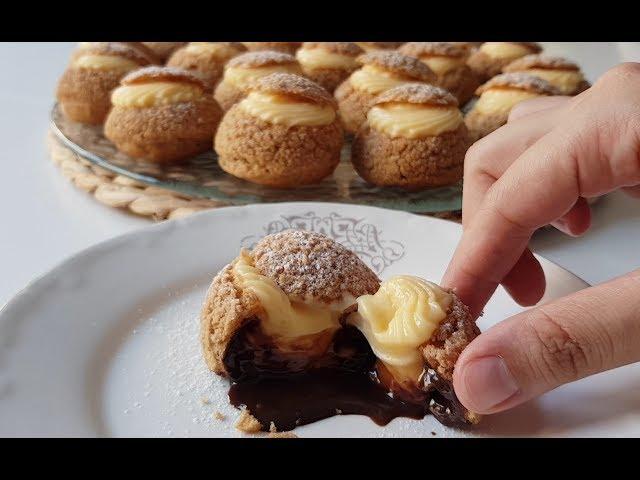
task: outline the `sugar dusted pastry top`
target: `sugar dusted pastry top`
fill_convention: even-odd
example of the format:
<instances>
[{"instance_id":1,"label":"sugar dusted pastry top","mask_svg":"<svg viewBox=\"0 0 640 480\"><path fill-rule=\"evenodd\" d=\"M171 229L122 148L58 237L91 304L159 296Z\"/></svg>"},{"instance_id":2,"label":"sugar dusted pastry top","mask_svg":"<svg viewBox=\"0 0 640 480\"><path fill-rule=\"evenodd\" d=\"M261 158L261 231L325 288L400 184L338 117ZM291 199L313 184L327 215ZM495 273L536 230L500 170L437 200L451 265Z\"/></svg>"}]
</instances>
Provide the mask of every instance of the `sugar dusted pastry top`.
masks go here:
<instances>
[{"instance_id":1,"label":"sugar dusted pastry top","mask_svg":"<svg viewBox=\"0 0 640 480\"><path fill-rule=\"evenodd\" d=\"M318 302L328 304L353 304L359 295L376 293L380 281L356 254L328 237L313 232L294 230L289 230L264 237L255 247L252 252L256 267L265 275L273 279L279 287L293 300Z\"/></svg>"},{"instance_id":2,"label":"sugar dusted pastry top","mask_svg":"<svg viewBox=\"0 0 640 480\"><path fill-rule=\"evenodd\" d=\"M491 58L500 59L514 59L528 54L541 52L541 48L539 44L534 42L485 42L479 47L479 51L482 52Z\"/></svg>"},{"instance_id":3,"label":"sugar dusted pastry top","mask_svg":"<svg viewBox=\"0 0 640 480\"><path fill-rule=\"evenodd\" d=\"M273 51L258 51L241 54L235 57L228 62L225 69L224 77L224 81L240 89L245 90L257 79L270 74L279 72L301 74L300 65L294 56L285 53Z\"/></svg>"},{"instance_id":4,"label":"sugar dusted pastry top","mask_svg":"<svg viewBox=\"0 0 640 480\"><path fill-rule=\"evenodd\" d=\"M125 43L115 42L85 42L78 47L72 61L72 68L81 68L101 70L113 70L120 71L124 73L146 65L155 63L155 58L141 49Z\"/></svg>"},{"instance_id":5,"label":"sugar dusted pastry top","mask_svg":"<svg viewBox=\"0 0 640 480\"><path fill-rule=\"evenodd\" d=\"M448 42L409 42L401 47L398 51L403 54L418 58L425 63L438 75L442 75L454 69L459 68L464 66L469 51L462 46Z\"/></svg>"},{"instance_id":6,"label":"sugar dusted pastry top","mask_svg":"<svg viewBox=\"0 0 640 480\"><path fill-rule=\"evenodd\" d=\"M525 56L513 61L502 70L507 73L516 72L524 72L546 80L559 89L564 94L572 94L586 81L578 65L571 61L562 57L539 54Z\"/></svg>"},{"instance_id":7,"label":"sugar dusted pastry top","mask_svg":"<svg viewBox=\"0 0 640 480\"><path fill-rule=\"evenodd\" d=\"M400 137L414 139L438 135L458 129L463 122L463 118L458 106L458 101L452 94L441 88L432 85L422 84L406 84L389 90L378 96L367 116L367 122L371 127L392 137Z\"/></svg>"},{"instance_id":8,"label":"sugar dusted pastry top","mask_svg":"<svg viewBox=\"0 0 640 480\"><path fill-rule=\"evenodd\" d=\"M337 106L332 96L324 89L312 81L298 75L283 73L274 73L252 82L250 94L238 104L240 109L269 123L291 126L301 125L308 126L328 125L335 120Z\"/></svg>"},{"instance_id":9,"label":"sugar dusted pastry top","mask_svg":"<svg viewBox=\"0 0 640 480\"><path fill-rule=\"evenodd\" d=\"M216 58L219 58L222 62L246 51L246 47L242 43L236 42L191 42L184 47L186 52L192 53L198 55L198 54L211 55Z\"/></svg>"},{"instance_id":10,"label":"sugar dusted pastry top","mask_svg":"<svg viewBox=\"0 0 640 480\"><path fill-rule=\"evenodd\" d=\"M435 73L425 64L418 59L404 55L394 51L384 52L372 52L359 56L358 61L364 66L351 75L349 81L354 88L375 95L408 82L418 82L433 83L437 80Z\"/></svg>"},{"instance_id":11,"label":"sugar dusted pastry top","mask_svg":"<svg viewBox=\"0 0 640 480\"><path fill-rule=\"evenodd\" d=\"M476 93L481 95L472 109L487 114L507 114L516 104L529 99L545 95L557 95L561 92L550 83L545 80L529 74L521 72L516 72L512 73L507 73L496 76L477 89Z\"/></svg>"},{"instance_id":12,"label":"sugar dusted pastry top","mask_svg":"<svg viewBox=\"0 0 640 480\"><path fill-rule=\"evenodd\" d=\"M366 51L387 50L392 50L396 49L401 46L404 42L356 42L358 46L359 46Z\"/></svg>"},{"instance_id":13,"label":"sugar dusted pastry top","mask_svg":"<svg viewBox=\"0 0 640 480\"><path fill-rule=\"evenodd\" d=\"M207 85L197 76L186 70L170 67L151 66L131 72L122 79L121 84L112 94L112 105L127 108L144 108L198 100L204 97L208 90Z\"/></svg>"},{"instance_id":14,"label":"sugar dusted pastry top","mask_svg":"<svg viewBox=\"0 0 640 480\"><path fill-rule=\"evenodd\" d=\"M359 46L354 43L346 42L305 42L297 52L296 57L304 67L312 69L335 69L352 70L358 68L359 65L356 58L364 52Z\"/></svg>"}]
</instances>

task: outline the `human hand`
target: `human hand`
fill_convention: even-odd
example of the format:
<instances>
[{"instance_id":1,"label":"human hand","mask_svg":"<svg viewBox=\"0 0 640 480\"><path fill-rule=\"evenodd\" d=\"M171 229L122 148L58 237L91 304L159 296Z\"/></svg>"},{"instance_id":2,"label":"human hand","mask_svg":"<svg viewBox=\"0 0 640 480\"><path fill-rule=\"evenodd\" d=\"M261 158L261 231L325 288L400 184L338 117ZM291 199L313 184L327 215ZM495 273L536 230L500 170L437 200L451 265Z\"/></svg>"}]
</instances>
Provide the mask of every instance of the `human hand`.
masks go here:
<instances>
[{"instance_id":1,"label":"human hand","mask_svg":"<svg viewBox=\"0 0 640 480\"><path fill-rule=\"evenodd\" d=\"M507 125L477 143L469 150L465 162L463 210L463 235L441 283L452 288L477 315L500 283L516 301L524 305L536 304L544 294L545 282L541 266L526 247L534 230L550 223L570 235L582 235L590 226L590 210L584 198L601 195L621 187L636 196L640 191L640 64L627 63L610 70L590 89L574 98L558 97L528 101L514 108ZM470 410L480 413L491 413L507 409L567 382L640 359L640 270L626 276L510 318L482 334L467 347L457 362L453 384L460 400Z\"/></svg>"}]
</instances>

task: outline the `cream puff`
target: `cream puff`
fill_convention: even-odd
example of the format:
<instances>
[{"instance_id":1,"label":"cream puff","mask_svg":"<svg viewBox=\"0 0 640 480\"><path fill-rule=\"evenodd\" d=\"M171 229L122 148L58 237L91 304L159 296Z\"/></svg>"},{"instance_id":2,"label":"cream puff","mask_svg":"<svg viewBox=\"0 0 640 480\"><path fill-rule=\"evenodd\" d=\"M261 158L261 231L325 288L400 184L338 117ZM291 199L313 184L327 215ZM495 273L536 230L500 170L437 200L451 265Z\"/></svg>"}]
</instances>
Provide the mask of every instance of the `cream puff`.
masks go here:
<instances>
[{"instance_id":1,"label":"cream puff","mask_svg":"<svg viewBox=\"0 0 640 480\"><path fill-rule=\"evenodd\" d=\"M301 46L302 42L242 42L245 47L250 51L277 51L294 55L297 49Z\"/></svg>"},{"instance_id":2,"label":"cream puff","mask_svg":"<svg viewBox=\"0 0 640 480\"><path fill-rule=\"evenodd\" d=\"M453 184L461 180L465 154L471 143L470 138L456 99L452 94L439 87L423 84L407 84L389 90L377 97L367 115L367 119L355 137L352 146L352 162L359 175L369 183L380 186L390 186L415 189Z\"/></svg>"},{"instance_id":3,"label":"cream puff","mask_svg":"<svg viewBox=\"0 0 640 480\"><path fill-rule=\"evenodd\" d=\"M258 79L272 73L281 72L302 75L302 71L298 62L294 56L285 53L273 51L246 52L234 58L226 64L222 81L216 86L214 97L225 112L245 97L251 84Z\"/></svg>"},{"instance_id":4,"label":"cream puff","mask_svg":"<svg viewBox=\"0 0 640 480\"><path fill-rule=\"evenodd\" d=\"M391 50L391 52L370 52L357 58L362 67L356 71L336 89L335 94L339 107L340 116L347 132L355 134L360 127L365 122L367 113L378 95L392 88L403 84L415 82L433 83L437 81L437 76L426 64L415 58Z\"/></svg>"},{"instance_id":5,"label":"cream puff","mask_svg":"<svg viewBox=\"0 0 640 480\"><path fill-rule=\"evenodd\" d=\"M550 83L545 80L526 73L516 72L498 75L480 87L476 92L480 97L465 117L465 122L474 140L481 138L496 130L507 122L510 111L517 104L526 100L542 96L559 95L560 91Z\"/></svg>"},{"instance_id":6,"label":"cream puff","mask_svg":"<svg viewBox=\"0 0 640 480\"><path fill-rule=\"evenodd\" d=\"M466 410L459 402L452 387L454 366L460 353L480 333L467 308L452 292L415 276L395 276L382 283L356 254L322 234L296 230L287 230L263 237L251 251L245 249L216 275L209 288L200 314L202 351L207 365L216 374L230 379L229 400L255 419L255 430L267 430L274 422L278 429L289 429L338 414L365 414L381 425L399 416L423 417L430 412L445 425L466 426L478 423L479 416Z\"/></svg>"},{"instance_id":7,"label":"cream puff","mask_svg":"<svg viewBox=\"0 0 640 480\"><path fill-rule=\"evenodd\" d=\"M469 54L466 48L455 43L439 42L409 42L398 49L400 53L417 58L427 64L437 77L437 85L449 91L457 98L460 105L465 104L473 95L476 89L480 84L476 76L466 64L466 60Z\"/></svg>"},{"instance_id":8,"label":"cream puff","mask_svg":"<svg viewBox=\"0 0 640 480\"><path fill-rule=\"evenodd\" d=\"M187 42L140 42L153 52L163 64L167 59L177 50L187 44Z\"/></svg>"},{"instance_id":9,"label":"cream puff","mask_svg":"<svg viewBox=\"0 0 640 480\"><path fill-rule=\"evenodd\" d=\"M155 59L142 50L129 44L114 42L88 42L79 46L72 56L71 61L60 80L58 84L56 96L64 114L73 121L90 124L102 124L111 108L110 94L119 84L121 78L131 71L146 65L153 64Z\"/></svg>"},{"instance_id":10,"label":"cream puff","mask_svg":"<svg viewBox=\"0 0 640 480\"><path fill-rule=\"evenodd\" d=\"M402 46L405 42L354 42L359 46L366 52L377 51L395 50Z\"/></svg>"},{"instance_id":11,"label":"cream puff","mask_svg":"<svg viewBox=\"0 0 640 480\"><path fill-rule=\"evenodd\" d=\"M167 62L167 66L181 68L192 72L201 78L213 89L221 78L225 64L231 59L247 51L245 46L238 42L190 42L190 43L174 52Z\"/></svg>"},{"instance_id":12,"label":"cream puff","mask_svg":"<svg viewBox=\"0 0 640 480\"><path fill-rule=\"evenodd\" d=\"M562 57L552 56L538 54L536 55L528 55L512 62L502 69L504 73L523 72L544 79L559 89L562 95L576 95L589 88L590 84L585 78L579 66L573 62Z\"/></svg>"},{"instance_id":13,"label":"cream puff","mask_svg":"<svg viewBox=\"0 0 640 480\"><path fill-rule=\"evenodd\" d=\"M375 370L378 380L398 398L411 402L428 402L430 412L446 425L475 424L480 421L480 416L465 409L458 401L452 386L455 363L465 347L480 333L468 309L453 292L421 278L408 275L397 275L383 282L375 294L361 295L357 300L357 308L346 317L345 323L359 329L366 339L377 359Z\"/></svg>"},{"instance_id":14,"label":"cream puff","mask_svg":"<svg viewBox=\"0 0 640 480\"><path fill-rule=\"evenodd\" d=\"M327 91L312 81L301 76L284 73L275 73L253 82L251 91L247 97L232 107L224 116L215 138L215 148L221 168L232 175L256 183L275 187L288 188L318 182L332 173L338 164L344 139L343 130L339 121L335 101Z\"/></svg>"},{"instance_id":15,"label":"cream puff","mask_svg":"<svg viewBox=\"0 0 640 480\"><path fill-rule=\"evenodd\" d=\"M346 42L305 42L297 52L296 56L302 68L304 75L317 83L326 89L331 93L354 71L360 67L356 58L364 52L359 46L354 43Z\"/></svg>"},{"instance_id":16,"label":"cream puff","mask_svg":"<svg viewBox=\"0 0 640 480\"><path fill-rule=\"evenodd\" d=\"M206 84L199 78L187 71L170 67L147 67L131 73L122 79L121 86L113 91L111 99L113 106L105 124L105 136L116 145L119 150L132 157L158 163L171 162L187 158L211 149L211 142L223 112L213 98Z\"/></svg>"},{"instance_id":17,"label":"cream puff","mask_svg":"<svg viewBox=\"0 0 640 480\"><path fill-rule=\"evenodd\" d=\"M533 42L485 42L468 58L467 63L475 74L476 74L481 82L483 82L500 73L505 66L516 59L528 55L538 53L541 51L540 45Z\"/></svg>"},{"instance_id":18,"label":"cream puff","mask_svg":"<svg viewBox=\"0 0 640 480\"><path fill-rule=\"evenodd\" d=\"M365 294L374 294L379 286L379 279L353 252L323 235L306 231L288 230L264 237L251 251L242 250L239 256L217 274L209 288L201 313L201 338L203 354L209 369L218 374L236 380L256 374L260 371L294 374L311 367L315 362L326 354L334 335L341 327L340 320L345 310L356 303L356 298ZM260 366L238 361L237 340L239 334L257 350L270 349L270 354L255 359L265 362Z\"/></svg>"}]
</instances>

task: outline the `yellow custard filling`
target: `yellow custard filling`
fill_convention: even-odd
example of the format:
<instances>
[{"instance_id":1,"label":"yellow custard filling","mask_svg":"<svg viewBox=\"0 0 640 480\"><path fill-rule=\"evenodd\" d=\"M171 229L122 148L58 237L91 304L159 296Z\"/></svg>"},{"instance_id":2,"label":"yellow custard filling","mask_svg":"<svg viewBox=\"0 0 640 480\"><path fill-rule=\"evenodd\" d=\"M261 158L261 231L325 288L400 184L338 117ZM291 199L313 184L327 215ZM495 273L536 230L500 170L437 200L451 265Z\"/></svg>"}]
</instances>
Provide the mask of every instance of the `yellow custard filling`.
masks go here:
<instances>
[{"instance_id":1,"label":"yellow custard filling","mask_svg":"<svg viewBox=\"0 0 640 480\"><path fill-rule=\"evenodd\" d=\"M261 92L251 92L245 99L240 102L239 107L249 114L269 123L290 126L319 126L331 124L335 119L336 113L333 107L329 105L318 105L306 102L296 101L282 96Z\"/></svg>"},{"instance_id":2,"label":"yellow custard filling","mask_svg":"<svg viewBox=\"0 0 640 480\"><path fill-rule=\"evenodd\" d=\"M389 72L370 65L367 65L352 74L350 78L350 82L353 87L358 90L367 92L375 95L383 92L397 86L411 82L396 76Z\"/></svg>"},{"instance_id":3,"label":"yellow custard filling","mask_svg":"<svg viewBox=\"0 0 640 480\"><path fill-rule=\"evenodd\" d=\"M473 108L479 112L486 114L503 114L507 115L516 104L529 99L539 97L539 94L517 89L499 88L501 89L489 89L482 94L476 103Z\"/></svg>"},{"instance_id":4,"label":"yellow custard filling","mask_svg":"<svg viewBox=\"0 0 640 480\"><path fill-rule=\"evenodd\" d=\"M263 275L254 267L251 256L243 249L238 260L233 267L233 274L236 281L243 290L249 291L256 296L264 310L264 315L261 319L261 328L268 335L289 338L299 337L319 333L328 329L337 329L339 325L339 317L341 313L341 308L332 309L327 305L320 306L307 303L291 301L272 279Z\"/></svg>"},{"instance_id":5,"label":"yellow custard filling","mask_svg":"<svg viewBox=\"0 0 640 480\"><path fill-rule=\"evenodd\" d=\"M185 51L197 55L203 54L204 55L208 54L218 59L223 60L230 59L239 53L238 50L227 44L208 42L191 42L186 47Z\"/></svg>"},{"instance_id":6,"label":"yellow custard filling","mask_svg":"<svg viewBox=\"0 0 640 480\"><path fill-rule=\"evenodd\" d=\"M421 58L421 61L426 64L435 74L439 76L443 75L452 70L459 67L465 63L464 59L460 58L447 57L441 56L426 56Z\"/></svg>"},{"instance_id":7,"label":"yellow custard filling","mask_svg":"<svg viewBox=\"0 0 640 480\"><path fill-rule=\"evenodd\" d=\"M424 361L418 348L428 341L440 324L446 317L452 302L452 296L437 285L417 277L403 275L394 277L382 283L378 291L373 295L364 295L358 298L358 312L349 316L349 321L363 333L376 356L386 365L396 378L403 377L416 383L422 373Z\"/></svg>"},{"instance_id":8,"label":"yellow custard filling","mask_svg":"<svg viewBox=\"0 0 640 480\"><path fill-rule=\"evenodd\" d=\"M527 47L518 43L502 42L486 42L481 45L479 50L492 58L508 60L509 59L515 59L531 53L531 50Z\"/></svg>"},{"instance_id":9,"label":"yellow custard filling","mask_svg":"<svg viewBox=\"0 0 640 480\"><path fill-rule=\"evenodd\" d=\"M428 105L402 104L385 104L372 107L367 116L368 122L371 127L392 137L402 137L412 139L438 135L450 131L456 130L463 121L463 116L457 107L440 107Z\"/></svg>"},{"instance_id":10,"label":"yellow custard filling","mask_svg":"<svg viewBox=\"0 0 640 480\"><path fill-rule=\"evenodd\" d=\"M113 91L111 99L113 105L123 107L144 108L178 103L196 100L202 97L203 91L201 88L195 85L173 82L164 82L160 81L134 85L127 85L119 87Z\"/></svg>"},{"instance_id":11,"label":"yellow custard filling","mask_svg":"<svg viewBox=\"0 0 640 480\"><path fill-rule=\"evenodd\" d=\"M112 70L126 72L130 71L139 67L137 63L129 59L114 55L95 55L87 54L81 56L74 61L73 66L75 68L81 68L101 70Z\"/></svg>"},{"instance_id":12,"label":"yellow custard filling","mask_svg":"<svg viewBox=\"0 0 640 480\"><path fill-rule=\"evenodd\" d=\"M358 63L354 57L326 51L317 47L316 49L301 49L297 51L296 57L303 67L310 69L336 69L351 70L358 67Z\"/></svg>"},{"instance_id":13,"label":"yellow custard filling","mask_svg":"<svg viewBox=\"0 0 640 480\"><path fill-rule=\"evenodd\" d=\"M574 70L546 69L533 68L525 71L530 74L548 81L550 83L560 89L563 94L567 95L573 93L584 80L584 76L580 71Z\"/></svg>"},{"instance_id":14,"label":"yellow custard filling","mask_svg":"<svg viewBox=\"0 0 640 480\"><path fill-rule=\"evenodd\" d=\"M248 68L233 67L225 69L224 77L224 81L240 89L244 89L248 87L250 83L258 79L273 73L284 73L301 74L302 72L297 64L288 64L284 65L274 65L262 67Z\"/></svg>"}]
</instances>

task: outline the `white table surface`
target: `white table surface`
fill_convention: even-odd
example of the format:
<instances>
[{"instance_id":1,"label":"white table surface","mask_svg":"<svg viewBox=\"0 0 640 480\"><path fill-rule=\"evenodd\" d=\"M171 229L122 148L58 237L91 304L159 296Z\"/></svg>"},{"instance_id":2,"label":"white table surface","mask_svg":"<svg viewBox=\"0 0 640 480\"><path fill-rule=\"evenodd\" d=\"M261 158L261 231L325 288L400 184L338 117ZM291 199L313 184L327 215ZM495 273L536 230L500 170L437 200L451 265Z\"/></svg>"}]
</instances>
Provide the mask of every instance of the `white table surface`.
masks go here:
<instances>
[{"instance_id":1,"label":"white table surface","mask_svg":"<svg viewBox=\"0 0 640 480\"><path fill-rule=\"evenodd\" d=\"M49 113L57 80L63 70L73 47L73 43L1 43L0 48L0 65L4 66L0 80L0 160L2 164L0 181L0 306L36 276L42 274L71 254L103 240L149 225L150 221L104 206L66 180L48 159L45 142ZM640 202L615 192L604 198L595 206L592 229L582 238L572 239L554 230L539 232L532 242L535 251L570 270L590 283L598 283L640 266ZM640 43L592 43L558 44L544 44L549 53L564 53L580 63L591 81L620 61L640 61Z\"/></svg>"}]
</instances>

